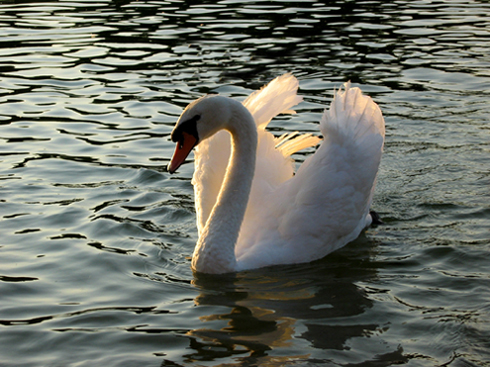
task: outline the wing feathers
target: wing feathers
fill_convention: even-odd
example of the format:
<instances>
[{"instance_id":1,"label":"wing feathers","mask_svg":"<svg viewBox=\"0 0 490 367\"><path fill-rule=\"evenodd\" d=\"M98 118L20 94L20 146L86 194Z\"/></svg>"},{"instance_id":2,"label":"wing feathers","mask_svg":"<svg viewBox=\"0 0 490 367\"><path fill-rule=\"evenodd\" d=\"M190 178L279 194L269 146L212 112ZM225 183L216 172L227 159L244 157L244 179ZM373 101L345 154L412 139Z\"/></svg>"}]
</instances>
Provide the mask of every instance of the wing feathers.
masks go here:
<instances>
[{"instance_id":1,"label":"wing feathers","mask_svg":"<svg viewBox=\"0 0 490 367\"><path fill-rule=\"evenodd\" d=\"M363 95L360 89L356 87L351 87L351 82L344 83L344 91L339 90L331 104L330 109L324 111L320 124L320 130L324 136L334 133L347 134L355 138L360 138L368 133L377 134L384 138L385 132L384 121L382 117L381 112L377 104L373 102L371 98Z\"/></svg>"},{"instance_id":2,"label":"wing feathers","mask_svg":"<svg viewBox=\"0 0 490 367\"><path fill-rule=\"evenodd\" d=\"M244 242L237 251L242 268L247 268L253 264L272 265L263 254L274 252L274 262L293 263L318 259L339 248L356 238L364 227L371 202L384 139L384 121L378 106L368 96L363 96L359 88L353 88L346 82L345 89L336 93L329 109L325 111L319 126L325 138L316 153L306 159L294 177L286 181L263 202L252 223L248 223L247 229L253 228L252 242L248 244ZM278 141L286 144L289 137L285 136Z\"/></svg>"},{"instance_id":3,"label":"wing feathers","mask_svg":"<svg viewBox=\"0 0 490 367\"><path fill-rule=\"evenodd\" d=\"M311 134L304 134L300 135L297 131L292 133L286 133L275 139L275 148L277 149L286 157L290 156L295 153L301 150L318 145L321 140L320 138Z\"/></svg>"},{"instance_id":4,"label":"wing feathers","mask_svg":"<svg viewBox=\"0 0 490 367\"><path fill-rule=\"evenodd\" d=\"M259 90L252 93L243 103L243 104L251 113L259 129L265 129L272 118L281 113L294 113L291 108L302 101L302 97L296 94L299 84L296 78L292 74L288 73L276 78L268 84Z\"/></svg>"}]
</instances>

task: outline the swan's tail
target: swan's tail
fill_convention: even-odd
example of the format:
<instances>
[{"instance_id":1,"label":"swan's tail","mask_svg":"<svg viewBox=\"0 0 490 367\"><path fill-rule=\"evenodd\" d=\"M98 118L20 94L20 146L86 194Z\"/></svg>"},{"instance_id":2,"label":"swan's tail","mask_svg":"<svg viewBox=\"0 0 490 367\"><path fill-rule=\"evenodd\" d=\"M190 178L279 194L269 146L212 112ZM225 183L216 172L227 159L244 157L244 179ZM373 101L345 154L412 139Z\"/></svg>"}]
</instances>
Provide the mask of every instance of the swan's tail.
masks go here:
<instances>
[{"instance_id":1,"label":"swan's tail","mask_svg":"<svg viewBox=\"0 0 490 367\"><path fill-rule=\"evenodd\" d=\"M268 84L259 90L252 93L243 103L243 104L251 113L259 128L265 129L270 120L280 113L295 113L290 109L302 101L302 97L297 95L297 91L299 84L297 79L292 74L288 73L274 79Z\"/></svg>"},{"instance_id":2,"label":"swan's tail","mask_svg":"<svg viewBox=\"0 0 490 367\"><path fill-rule=\"evenodd\" d=\"M385 133L385 126L383 117L380 108L370 97L363 95L360 89L356 87L351 87L351 82L344 83L344 90L337 91L332 102L329 110L325 110L320 123L320 128L322 133L326 138L333 135L338 139L352 139L367 148L371 145L378 146L383 144ZM376 135L380 137L377 140L372 138Z\"/></svg>"}]
</instances>

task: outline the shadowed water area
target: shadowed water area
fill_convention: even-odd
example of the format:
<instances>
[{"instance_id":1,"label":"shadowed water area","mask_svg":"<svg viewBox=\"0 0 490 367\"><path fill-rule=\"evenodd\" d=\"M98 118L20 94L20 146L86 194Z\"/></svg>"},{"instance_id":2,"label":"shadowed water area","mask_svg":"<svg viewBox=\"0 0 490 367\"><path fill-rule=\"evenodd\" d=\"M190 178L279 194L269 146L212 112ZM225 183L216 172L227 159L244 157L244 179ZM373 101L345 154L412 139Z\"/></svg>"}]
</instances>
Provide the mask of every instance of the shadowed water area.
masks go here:
<instances>
[{"instance_id":1,"label":"shadowed water area","mask_svg":"<svg viewBox=\"0 0 490 367\"><path fill-rule=\"evenodd\" d=\"M1 1L0 6L0 366L368 366L490 366L490 4L485 1L240 1L43 1ZM386 143L373 204L385 224L367 230L359 239L321 260L308 264L272 267L216 277L192 274L189 261L197 238L192 184L193 156L172 176L165 171L174 147L168 135L185 105L206 93L218 93L241 100L273 78L287 72L297 75L304 100L296 109L299 114L278 116L269 126L276 136L289 131L317 132L321 114L332 98L334 90L350 79L381 106L387 124ZM299 164L314 150L310 149L293 156Z\"/></svg>"}]
</instances>

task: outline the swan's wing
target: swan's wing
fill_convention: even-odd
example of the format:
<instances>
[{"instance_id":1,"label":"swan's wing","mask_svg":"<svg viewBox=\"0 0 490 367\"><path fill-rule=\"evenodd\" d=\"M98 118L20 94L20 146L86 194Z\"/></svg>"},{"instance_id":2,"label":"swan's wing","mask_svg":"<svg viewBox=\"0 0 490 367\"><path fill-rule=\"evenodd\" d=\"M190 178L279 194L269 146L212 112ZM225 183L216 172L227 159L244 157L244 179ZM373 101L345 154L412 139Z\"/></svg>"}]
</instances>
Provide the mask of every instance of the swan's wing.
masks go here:
<instances>
[{"instance_id":1,"label":"swan's wing","mask_svg":"<svg viewBox=\"0 0 490 367\"><path fill-rule=\"evenodd\" d=\"M296 263L315 260L324 256L356 238L365 226L372 197L384 140L384 121L379 107L368 97L363 95L359 88L351 88L349 83L345 83L345 90L337 92L328 111L326 110L319 125L325 139L315 154L311 156L303 163L294 177L284 183L267 198L262 198L261 214L250 220L243 229L248 241L240 242L237 257L241 268L264 266L280 263Z\"/></svg>"},{"instance_id":2,"label":"swan's wing","mask_svg":"<svg viewBox=\"0 0 490 367\"><path fill-rule=\"evenodd\" d=\"M264 130L271 119L281 113L295 113L291 108L302 101L302 97L297 95L297 90L299 86L298 80L292 74L288 73L276 78L259 90L252 93L247 99L243 101L243 105L248 109L254 118L258 128Z\"/></svg>"},{"instance_id":3,"label":"swan's wing","mask_svg":"<svg viewBox=\"0 0 490 367\"><path fill-rule=\"evenodd\" d=\"M251 113L258 127L258 137L257 164L250 198L261 198L273 188L293 176L293 166L289 155L297 149L318 144L318 138L283 137L283 150L274 149L278 142L271 133L264 130L272 118L281 113L292 113L291 108L303 100L297 95L298 83L296 78L289 73L276 78L260 90L254 92L242 103ZM215 204L224 176L229 159L231 150L230 136L227 132L223 131L200 143L195 150L195 171L192 182L194 186L198 232L202 231L211 211Z\"/></svg>"}]
</instances>

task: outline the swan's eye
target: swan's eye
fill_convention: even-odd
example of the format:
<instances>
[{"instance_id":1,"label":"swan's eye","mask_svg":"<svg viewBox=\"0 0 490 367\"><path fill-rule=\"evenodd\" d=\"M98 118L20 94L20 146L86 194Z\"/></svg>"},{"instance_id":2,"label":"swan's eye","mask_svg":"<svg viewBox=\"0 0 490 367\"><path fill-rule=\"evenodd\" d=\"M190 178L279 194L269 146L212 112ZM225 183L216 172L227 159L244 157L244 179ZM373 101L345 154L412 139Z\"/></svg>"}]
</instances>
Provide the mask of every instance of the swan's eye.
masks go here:
<instances>
[{"instance_id":1,"label":"swan's eye","mask_svg":"<svg viewBox=\"0 0 490 367\"><path fill-rule=\"evenodd\" d=\"M198 135L196 122L201 118L201 115L195 115L195 116L187 120L180 122L174 129L171 134L171 140L174 142L182 142L184 138L183 135L184 132L188 134L193 136L199 142L199 137Z\"/></svg>"}]
</instances>

